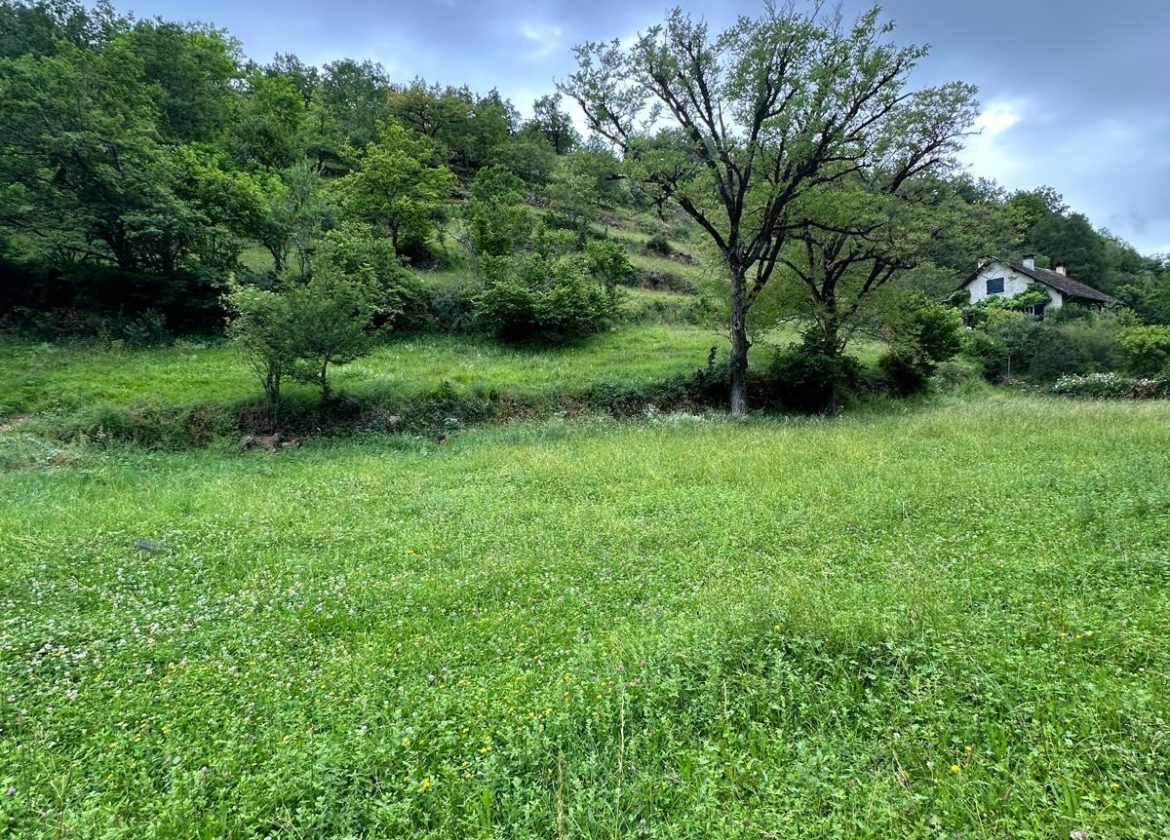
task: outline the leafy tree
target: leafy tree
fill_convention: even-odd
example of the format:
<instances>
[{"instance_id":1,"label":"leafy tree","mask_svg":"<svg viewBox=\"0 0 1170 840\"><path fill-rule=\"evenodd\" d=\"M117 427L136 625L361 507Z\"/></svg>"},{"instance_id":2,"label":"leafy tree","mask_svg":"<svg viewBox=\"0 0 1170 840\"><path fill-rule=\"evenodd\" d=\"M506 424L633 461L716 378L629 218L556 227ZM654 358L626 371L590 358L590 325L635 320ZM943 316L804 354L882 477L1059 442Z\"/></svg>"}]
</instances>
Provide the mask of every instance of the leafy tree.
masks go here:
<instances>
[{"instance_id":1,"label":"leafy tree","mask_svg":"<svg viewBox=\"0 0 1170 840\"><path fill-rule=\"evenodd\" d=\"M369 290L374 325L379 328L389 325L396 328L404 323L409 326L416 326L426 318L429 301L427 293L420 280L413 274L404 269L390 242L367 225L359 223L346 222L324 234L315 249L314 265L325 265L347 277L360 279Z\"/></svg>"},{"instance_id":2,"label":"leafy tree","mask_svg":"<svg viewBox=\"0 0 1170 840\"><path fill-rule=\"evenodd\" d=\"M157 128L162 106L160 89L149 81L135 41L139 33L122 33L96 52L61 43L55 56L26 55L0 61L0 102L4 102L5 118L0 124L0 225L21 233L30 251L46 262L60 266L83 261L112 263L123 271L171 275L181 269L232 267L239 249L239 236L254 230L254 186L247 177L226 172L220 157L204 148L167 143Z\"/></svg>"},{"instance_id":3,"label":"leafy tree","mask_svg":"<svg viewBox=\"0 0 1170 840\"><path fill-rule=\"evenodd\" d=\"M434 145L426 139L413 137L400 123L387 123L382 126L376 143L371 143L354 160L355 171L340 182L338 190L345 213L353 219L366 222L387 232L397 253L422 253L435 228L435 213L449 200L456 183L455 175L444 166L436 164Z\"/></svg>"},{"instance_id":4,"label":"leafy tree","mask_svg":"<svg viewBox=\"0 0 1170 840\"><path fill-rule=\"evenodd\" d=\"M1066 214L1050 213L1042 217L1028 232L1028 249L1045 255L1054 262L1066 265L1071 277L1107 292L1114 290L1107 260L1104 240L1093 228L1087 217L1079 213Z\"/></svg>"},{"instance_id":5,"label":"leafy tree","mask_svg":"<svg viewBox=\"0 0 1170 840\"><path fill-rule=\"evenodd\" d=\"M954 357L962 348L963 320L958 310L948 306L931 303L924 295L918 294L899 301L899 305L891 310L891 317L885 324L884 337L889 349L879 360L878 367L890 391L899 396L907 396L923 389L939 363Z\"/></svg>"},{"instance_id":6,"label":"leafy tree","mask_svg":"<svg viewBox=\"0 0 1170 840\"><path fill-rule=\"evenodd\" d=\"M431 139L442 160L463 176L468 176L492 160L494 149L508 140L514 128L515 109L494 90L478 98L466 87L458 88L429 85L421 79L415 79L410 85L393 88L389 95L389 106L392 117L419 135Z\"/></svg>"},{"instance_id":7,"label":"leafy tree","mask_svg":"<svg viewBox=\"0 0 1170 840\"><path fill-rule=\"evenodd\" d=\"M577 232L583 238L590 224L597 219L599 204L596 182L590 175L576 170L567 163L567 158L563 157L557 159L551 179L544 192L548 207L554 217L553 221L559 225L566 226Z\"/></svg>"},{"instance_id":8,"label":"leafy tree","mask_svg":"<svg viewBox=\"0 0 1170 840\"><path fill-rule=\"evenodd\" d=\"M317 384L326 400L330 397L329 367L345 364L369 352L373 345L372 324L375 311L375 290L367 275L347 276L335 265L323 260L307 282L288 282L275 292L248 286L236 287L224 299L231 317L226 332L240 347L261 384L272 408L278 404L282 382L288 375Z\"/></svg>"},{"instance_id":9,"label":"leafy tree","mask_svg":"<svg viewBox=\"0 0 1170 840\"><path fill-rule=\"evenodd\" d=\"M604 240L594 240L587 243L585 251L586 260L591 273L602 282L608 294L613 295L619 285L625 283L635 271L634 267L630 260L628 251L621 243L606 239Z\"/></svg>"},{"instance_id":10,"label":"leafy tree","mask_svg":"<svg viewBox=\"0 0 1170 840\"><path fill-rule=\"evenodd\" d=\"M373 346L372 326L376 308L376 289L368 276L347 276L336 266L319 260L308 283L292 283L282 292L289 312L288 337L298 364L294 371L298 377L318 385L325 400L331 396L331 387L328 376L329 367L346 364L370 352Z\"/></svg>"},{"instance_id":11,"label":"leafy tree","mask_svg":"<svg viewBox=\"0 0 1170 840\"><path fill-rule=\"evenodd\" d=\"M505 256L513 253L519 244L526 239L532 226L530 215L524 204L524 186L520 178L503 166L495 165L480 170L471 184L471 195L465 211L470 226L473 249L476 255Z\"/></svg>"},{"instance_id":12,"label":"leafy tree","mask_svg":"<svg viewBox=\"0 0 1170 840\"><path fill-rule=\"evenodd\" d=\"M1127 370L1134 375L1150 377L1170 373L1170 326L1150 326L1129 326L1120 332L1118 339Z\"/></svg>"},{"instance_id":13,"label":"leafy tree","mask_svg":"<svg viewBox=\"0 0 1170 840\"><path fill-rule=\"evenodd\" d=\"M973 235L986 241L965 203L949 192L945 183L925 176L931 169L944 166L947 149L974 113L959 102L943 101L923 105L951 113L951 123L936 114L928 122L941 129L938 135L920 143L902 135L902 157L886 167L860 172L808 191L794 206L788 246L781 251L780 261L804 296L795 310L821 334L820 346L830 353L843 352L852 333L867 324L879 292L897 278L933 257L963 246ZM962 99L964 91L952 92Z\"/></svg>"},{"instance_id":14,"label":"leafy tree","mask_svg":"<svg viewBox=\"0 0 1170 840\"><path fill-rule=\"evenodd\" d=\"M239 45L225 33L198 24L181 24L157 20L138 22L126 36L126 47L141 63L143 76L157 87L159 112L158 129L163 140L176 143L217 142L222 136L235 103L235 84L240 76Z\"/></svg>"},{"instance_id":15,"label":"leafy tree","mask_svg":"<svg viewBox=\"0 0 1170 840\"><path fill-rule=\"evenodd\" d=\"M246 88L240 98L233 141L237 159L243 166L256 165L275 171L292 166L305 157L309 143L309 107L296 77L252 67L246 75Z\"/></svg>"},{"instance_id":16,"label":"leafy tree","mask_svg":"<svg viewBox=\"0 0 1170 840\"><path fill-rule=\"evenodd\" d=\"M283 380L291 370L296 357L293 335L289 328L293 320L287 298L275 292L262 290L253 286L239 285L225 295L224 302L229 318L226 331L229 338L241 349L249 366L259 381L268 401L270 410L274 412L279 404Z\"/></svg>"},{"instance_id":17,"label":"leafy tree","mask_svg":"<svg viewBox=\"0 0 1170 840\"><path fill-rule=\"evenodd\" d=\"M266 181L264 225L256 237L273 257L275 274L279 276L283 273L290 254L295 254L300 277L307 277L310 270L312 251L323 230L332 224L336 210L326 199L322 185L321 166L306 159L285 169L278 179L270 178Z\"/></svg>"},{"instance_id":18,"label":"leafy tree","mask_svg":"<svg viewBox=\"0 0 1170 840\"><path fill-rule=\"evenodd\" d=\"M812 188L885 163L899 152L896 127L917 137L940 137L940 151L950 144L944 133L918 124L922 97L944 97L965 103L963 85L915 95L906 90L911 71L926 51L918 47L900 48L890 43L876 7L860 17L851 28L816 8L804 15L791 7L769 6L759 18L742 18L718 36L677 8L662 25L652 27L626 49L620 42L585 44L577 48L579 68L560 89L581 105L591 128L620 148L632 179L658 204L676 203L708 234L729 272L731 410L737 417L746 413L748 344L744 317L771 277L787 241L788 223L794 202ZM672 128L657 128L668 118Z\"/></svg>"},{"instance_id":19,"label":"leafy tree","mask_svg":"<svg viewBox=\"0 0 1170 840\"><path fill-rule=\"evenodd\" d=\"M509 137L492 150L492 162L504 166L518 176L527 184L539 186L546 185L550 181L557 159L552 147L542 139L523 134L516 134Z\"/></svg>"},{"instance_id":20,"label":"leafy tree","mask_svg":"<svg viewBox=\"0 0 1170 840\"><path fill-rule=\"evenodd\" d=\"M341 144L362 148L378 139L378 125L390 117L387 98L389 79L383 67L378 63L343 59L325 65L321 72L319 103L321 124L331 123Z\"/></svg>"},{"instance_id":21,"label":"leafy tree","mask_svg":"<svg viewBox=\"0 0 1170 840\"><path fill-rule=\"evenodd\" d=\"M523 132L546 141L556 155L566 155L579 145L580 139L569 115L561 110L560 106L562 98L561 94L556 93L537 98L533 107L534 117L524 125Z\"/></svg>"}]
</instances>

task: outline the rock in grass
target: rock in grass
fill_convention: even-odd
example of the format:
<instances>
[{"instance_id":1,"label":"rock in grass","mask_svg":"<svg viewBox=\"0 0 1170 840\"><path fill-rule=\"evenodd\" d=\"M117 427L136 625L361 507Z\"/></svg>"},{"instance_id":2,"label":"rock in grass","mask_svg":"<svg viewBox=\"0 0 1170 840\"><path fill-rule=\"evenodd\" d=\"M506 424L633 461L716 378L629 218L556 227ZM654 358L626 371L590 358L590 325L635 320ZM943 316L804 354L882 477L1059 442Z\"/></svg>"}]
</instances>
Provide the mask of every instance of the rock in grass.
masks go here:
<instances>
[{"instance_id":1,"label":"rock in grass","mask_svg":"<svg viewBox=\"0 0 1170 840\"><path fill-rule=\"evenodd\" d=\"M165 544L148 540L135 540L133 544L135 548L148 553L165 553L171 549Z\"/></svg>"}]
</instances>

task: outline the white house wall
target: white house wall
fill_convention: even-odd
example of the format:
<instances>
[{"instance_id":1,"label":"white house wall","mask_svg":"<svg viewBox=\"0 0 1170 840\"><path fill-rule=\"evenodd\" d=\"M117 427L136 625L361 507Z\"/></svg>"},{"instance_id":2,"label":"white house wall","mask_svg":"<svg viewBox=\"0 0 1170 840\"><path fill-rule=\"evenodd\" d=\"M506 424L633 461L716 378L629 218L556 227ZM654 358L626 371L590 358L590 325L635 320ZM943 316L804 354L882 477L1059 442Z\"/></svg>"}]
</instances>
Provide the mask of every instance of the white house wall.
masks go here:
<instances>
[{"instance_id":1,"label":"white house wall","mask_svg":"<svg viewBox=\"0 0 1170 840\"><path fill-rule=\"evenodd\" d=\"M986 267L972 280L966 286L970 293L972 303L977 303L989 297L986 290L988 280L1002 278L1004 282L1004 293L992 295L990 297L1014 297L1025 292L1034 281L1030 278L1015 271L1009 267L1001 264L992 263ZM1061 293L1042 284L1037 284L1046 291L1050 298L1049 308L1060 308L1063 304L1063 297Z\"/></svg>"}]
</instances>

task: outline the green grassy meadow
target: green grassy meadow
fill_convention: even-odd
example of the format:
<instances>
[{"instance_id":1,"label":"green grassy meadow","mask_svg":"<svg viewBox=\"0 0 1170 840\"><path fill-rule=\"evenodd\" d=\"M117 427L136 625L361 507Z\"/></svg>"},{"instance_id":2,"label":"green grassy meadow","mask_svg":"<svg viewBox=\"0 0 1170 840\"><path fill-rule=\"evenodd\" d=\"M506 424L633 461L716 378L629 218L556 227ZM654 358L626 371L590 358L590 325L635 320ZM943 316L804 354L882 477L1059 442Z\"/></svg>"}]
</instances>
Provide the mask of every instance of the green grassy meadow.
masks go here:
<instances>
[{"instance_id":1,"label":"green grassy meadow","mask_svg":"<svg viewBox=\"0 0 1170 840\"><path fill-rule=\"evenodd\" d=\"M650 382L702 368L712 345L725 355L726 340L713 330L699 327L639 325L598 335L584 344L555 348L518 348L480 337L434 335L394 338L370 355L330 373L336 390L360 395L389 392L405 399L436 390L445 382L459 392L498 390L526 396L561 394L603 381ZM257 398L261 392L245 361L231 344L222 342L200 343L178 342L172 347L141 349L78 345L0 342L0 417L56 411L71 411L100 404L125 405L148 397L174 406L198 403L220 404ZM285 387L289 396L310 395L314 389L290 383Z\"/></svg>"},{"instance_id":2,"label":"green grassy meadow","mask_svg":"<svg viewBox=\"0 0 1170 840\"><path fill-rule=\"evenodd\" d=\"M79 447L71 466L0 473L0 837L329 838L436 837L531 838L1029 837L1162 838L1170 831L1170 404L1077 403L1008 394L821 420L748 420L670 416L634 423L589 418L471 429L445 447L401 436L368 443L316 441L277 456Z\"/></svg>"}]
</instances>

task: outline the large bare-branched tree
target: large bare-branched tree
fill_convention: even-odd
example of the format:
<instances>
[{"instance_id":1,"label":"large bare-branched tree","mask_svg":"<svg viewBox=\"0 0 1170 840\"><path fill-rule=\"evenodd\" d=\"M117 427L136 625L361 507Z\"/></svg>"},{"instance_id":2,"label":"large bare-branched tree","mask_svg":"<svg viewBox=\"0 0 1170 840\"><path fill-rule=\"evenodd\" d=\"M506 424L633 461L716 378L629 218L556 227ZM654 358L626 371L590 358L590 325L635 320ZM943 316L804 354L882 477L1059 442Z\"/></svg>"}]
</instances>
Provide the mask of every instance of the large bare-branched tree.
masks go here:
<instances>
[{"instance_id":1,"label":"large bare-branched tree","mask_svg":"<svg viewBox=\"0 0 1170 840\"><path fill-rule=\"evenodd\" d=\"M678 9L625 47L619 41L583 44L576 49L578 69L559 89L581 106L592 130L612 142L622 152L631 180L660 204L674 202L706 232L725 261L729 279L731 411L739 417L746 413L748 349L745 316L777 268L796 220L792 213L811 189L900 163L909 177L953 152L969 118L974 89L957 84L920 92L908 90L910 72L927 51L923 46L899 47L891 42L892 25L883 23L875 6L850 25L818 2L799 9L795 3L767 4L758 18L743 17L719 35Z\"/></svg>"}]
</instances>

